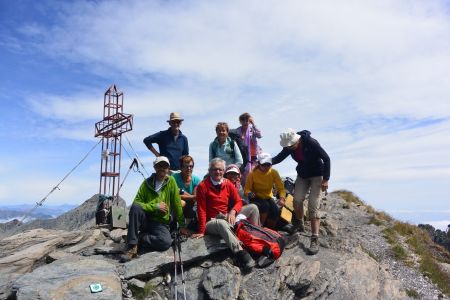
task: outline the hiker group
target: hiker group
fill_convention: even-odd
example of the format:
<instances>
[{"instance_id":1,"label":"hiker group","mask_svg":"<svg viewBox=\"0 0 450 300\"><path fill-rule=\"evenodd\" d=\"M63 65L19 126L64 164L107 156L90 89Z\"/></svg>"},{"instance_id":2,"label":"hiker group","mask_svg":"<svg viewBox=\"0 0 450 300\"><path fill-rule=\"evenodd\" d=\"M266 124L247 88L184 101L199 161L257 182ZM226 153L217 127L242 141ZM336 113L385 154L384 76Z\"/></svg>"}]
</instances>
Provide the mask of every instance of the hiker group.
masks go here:
<instances>
[{"instance_id":1,"label":"hiker group","mask_svg":"<svg viewBox=\"0 0 450 300\"><path fill-rule=\"evenodd\" d=\"M262 136L251 115L246 112L239 116L240 127L231 130L226 122L218 122L215 128L217 137L209 144L209 163L208 174L202 178L194 174L194 158L189 153L188 138L179 130L184 120L178 112L170 113L168 122L171 127L144 138L144 144L156 157L153 163L155 172L141 184L129 212L128 242L128 251L120 258L123 263L146 251L164 251L173 246L173 235L174 227L180 235L192 238L201 238L205 235L215 235L223 239L234 255L239 266L248 272L255 264L255 253L263 256L263 263L278 258L284 248L284 237L276 230L287 230L291 235L297 231L304 232L304 202L308 193L308 219L311 225L311 240L308 252L314 256L318 251L320 193L327 190L330 173L330 159L326 152L307 130L297 132L292 129L287 129L280 134L281 152L273 157L268 153L263 152L257 142ZM293 191L293 207L295 213L291 225L280 228L280 211L285 205L287 193L283 182L278 172L272 166L281 162L290 155L297 164L297 177ZM256 239L262 239L261 245L257 245Z\"/></svg>"}]
</instances>

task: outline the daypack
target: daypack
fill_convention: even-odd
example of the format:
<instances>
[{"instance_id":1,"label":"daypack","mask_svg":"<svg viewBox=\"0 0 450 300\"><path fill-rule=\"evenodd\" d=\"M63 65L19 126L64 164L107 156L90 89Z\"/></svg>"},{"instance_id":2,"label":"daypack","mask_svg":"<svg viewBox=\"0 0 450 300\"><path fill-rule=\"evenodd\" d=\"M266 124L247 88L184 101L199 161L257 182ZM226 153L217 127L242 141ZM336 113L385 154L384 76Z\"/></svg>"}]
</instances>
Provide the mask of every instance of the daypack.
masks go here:
<instances>
[{"instance_id":1,"label":"daypack","mask_svg":"<svg viewBox=\"0 0 450 300\"><path fill-rule=\"evenodd\" d=\"M99 195L96 211L96 225L112 224L111 223L111 209L112 205L113 197L104 195Z\"/></svg>"},{"instance_id":2,"label":"daypack","mask_svg":"<svg viewBox=\"0 0 450 300\"><path fill-rule=\"evenodd\" d=\"M272 259L278 259L281 255L285 247L286 243L285 239L277 232L268 228L263 227L252 224L248 221L244 219L238 222L235 228L235 233L238 239L243 243L243 247L252 254L265 256Z\"/></svg>"},{"instance_id":3,"label":"daypack","mask_svg":"<svg viewBox=\"0 0 450 300\"><path fill-rule=\"evenodd\" d=\"M242 139L239 134L235 133L236 132L229 131L229 135L230 139L236 143L240 151L243 161L243 163L240 168L241 174L245 171L245 167L249 161L249 151L248 146L245 145ZM213 158L218 156L217 155L217 148L213 146L212 152L213 150ZM234 143L232 142L230 145L234 156Z\"/></svg>"}]
</instances>

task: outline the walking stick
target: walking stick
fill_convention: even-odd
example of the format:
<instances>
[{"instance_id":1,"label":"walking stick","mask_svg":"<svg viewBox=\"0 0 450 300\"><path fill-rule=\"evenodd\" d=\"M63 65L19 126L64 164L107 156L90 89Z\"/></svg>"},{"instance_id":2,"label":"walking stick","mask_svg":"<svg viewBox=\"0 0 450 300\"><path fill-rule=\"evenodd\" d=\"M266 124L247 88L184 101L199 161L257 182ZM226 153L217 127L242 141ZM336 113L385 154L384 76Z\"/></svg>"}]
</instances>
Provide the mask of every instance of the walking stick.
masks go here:
<instances>
[{"instance_id":1,"label":"walking stick","mask_svg":"<svg viewBox=\"0 0 450 300\"><path fill-rule=\"evenodd\" d=\"M178 298L178 290L177 273L178 263L179 263L181 271L181 277L183 288L183 296L184 300L186 300L186 287L184 273L183 264L181 256L181 239L179 231L179 226L178 222L176 222L172 225L176 227L175 228L172 232L173 240L172 246L174 254L174 278L175 276L174 282L175 300L179 299Z\"/></svg>"}]
</instances>

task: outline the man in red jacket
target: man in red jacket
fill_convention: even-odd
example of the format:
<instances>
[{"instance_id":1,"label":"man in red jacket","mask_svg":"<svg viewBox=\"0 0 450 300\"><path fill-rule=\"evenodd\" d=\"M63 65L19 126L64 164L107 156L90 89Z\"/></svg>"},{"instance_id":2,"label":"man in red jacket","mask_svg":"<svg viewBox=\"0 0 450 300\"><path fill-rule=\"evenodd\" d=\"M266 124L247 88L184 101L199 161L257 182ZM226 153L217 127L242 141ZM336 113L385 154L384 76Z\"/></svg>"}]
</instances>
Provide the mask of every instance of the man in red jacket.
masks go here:
<instances>
[{"instance_id":1,"label":"man in red jacket","mask_svg":"<svg viewBox=\"0 0 450 300\"><path fill-rule=\"evenodd\" d=\"M244 206L236 188L233 183L224 177L225 167L225 161L219 158L215 158L211 160L209 168L209 176L200 183L197 188L197 202L199 226L199 233L193 235L194 238L202 238L204 234L217 235L221 237L236 256L239 263L245 271L250 271L255 264L248 252L243 249L233 230L237 215L242 214L252 223L259 224L259 212L257 207L253 204Z\"/></svg>"}]
</instances>

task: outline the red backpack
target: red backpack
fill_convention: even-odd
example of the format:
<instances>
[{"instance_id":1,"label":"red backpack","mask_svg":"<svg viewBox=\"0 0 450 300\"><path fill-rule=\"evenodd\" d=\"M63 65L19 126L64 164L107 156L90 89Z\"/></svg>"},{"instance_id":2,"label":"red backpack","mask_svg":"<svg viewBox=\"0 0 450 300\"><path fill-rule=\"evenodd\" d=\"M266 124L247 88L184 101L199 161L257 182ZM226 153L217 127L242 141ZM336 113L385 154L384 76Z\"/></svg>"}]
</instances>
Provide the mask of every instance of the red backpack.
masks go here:
<instances>
[{"instance_id":1,"label":"red backpack","mask_svg":"<svg viewBox=\"0 0 450 300\"><path fill-rule=\"evenodd\" d=\"M265 256L272 259L278 259L281 255L285 247L286 242L283 236L276 231L267 228L252 224L246 220L241 220L237 225L235 229L235 233L238 239L243 243L243 247L252 254L261 255Z\"/></svg>"}]
</instances>

